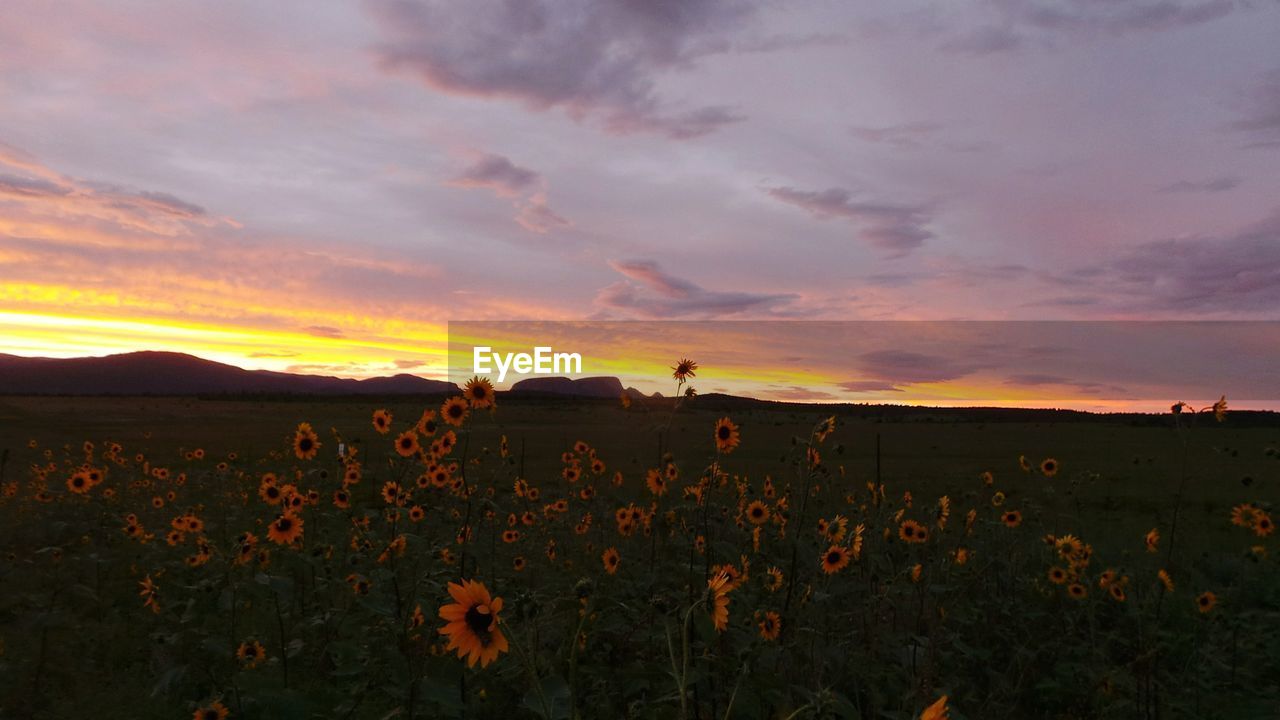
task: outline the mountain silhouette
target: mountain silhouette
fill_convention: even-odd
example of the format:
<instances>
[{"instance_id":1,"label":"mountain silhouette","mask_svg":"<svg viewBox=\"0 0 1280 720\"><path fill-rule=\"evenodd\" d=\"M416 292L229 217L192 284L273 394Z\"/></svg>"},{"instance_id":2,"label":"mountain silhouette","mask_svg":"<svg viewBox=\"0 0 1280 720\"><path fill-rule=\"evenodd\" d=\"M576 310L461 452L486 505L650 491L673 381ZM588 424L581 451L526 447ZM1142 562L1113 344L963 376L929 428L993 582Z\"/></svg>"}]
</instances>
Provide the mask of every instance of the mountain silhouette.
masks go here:
<instances>
[{"instance_id":1,"label":"mountain silhouette","mask_svg":"<svg viewBox=\"0 0 1280 720\"><path fill-rule=\"evenodd\" d=\"M184 395L230 394L364 395L441 394L459 392L456 384L404 374L359 380L343 378L246 369L181 353L150 351L141 351L107 356L61 359L0 354L0 394L61 395Z\"/></svg>"}]
</instances>

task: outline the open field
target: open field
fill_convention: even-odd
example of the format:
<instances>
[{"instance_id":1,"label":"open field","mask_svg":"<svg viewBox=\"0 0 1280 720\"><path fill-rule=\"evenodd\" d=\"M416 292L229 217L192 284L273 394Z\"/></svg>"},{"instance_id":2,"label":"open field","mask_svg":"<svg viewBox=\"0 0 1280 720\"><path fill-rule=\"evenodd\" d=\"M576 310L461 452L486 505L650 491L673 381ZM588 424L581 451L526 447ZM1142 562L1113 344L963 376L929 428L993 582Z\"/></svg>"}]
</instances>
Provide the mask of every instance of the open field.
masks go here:
<instances>
[{"instance_id":1,"label":"open field","mask_svg":"<svg viewBox=\"0 0 1280 720\"><path fill-rule=\"evenodd\" d=\"M500 398L496 411L473 409L462 424L422 433L423 409L441 410L440 400L278 401L147 398L0 398L0 452L7 452L0 505L0 718L133 717L287 718L350 717L914 718L945 694L952 718L1269 718L1280 702L1280 556L1267 514L1280 499L1280 428L1215 422L1211 413L1139 426L1121 422L881 422L865 407L838 414L828 436L823 413L799 405L721 410L698 398L680 407ZM495 599L454 618L452 635L440 635L442 606L479 599L447 584L478 580ZM314 458L294 450L299 423L312 425L320 445ZM717 450L716 421L728 416L741 437ZM417 425L419 450L397 452L397 439ZM452 639L476 650L475 668L446 646ZM370 418L380 408L392 415L385 435ZM87 488L70 482L86 469L97 471ZM338 438L359 454L338 459ZM1233 507L1255 505L1234 525ZM451 448L430 444L454 432Z\"/></svg>"}]
</instances>

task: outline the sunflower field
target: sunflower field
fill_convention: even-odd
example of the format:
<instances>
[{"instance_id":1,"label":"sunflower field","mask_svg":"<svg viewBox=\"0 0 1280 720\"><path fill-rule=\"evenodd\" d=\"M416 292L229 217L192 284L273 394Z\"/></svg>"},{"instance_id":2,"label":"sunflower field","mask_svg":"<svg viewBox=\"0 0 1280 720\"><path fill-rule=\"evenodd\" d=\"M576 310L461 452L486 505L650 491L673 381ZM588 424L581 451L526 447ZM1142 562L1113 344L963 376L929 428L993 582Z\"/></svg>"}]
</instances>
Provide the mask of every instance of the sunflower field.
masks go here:
<instances>
[{"instance_id":1,"label":"sunflower field","mask_svg":"<svg viewBox=\"0 0 1280 720\"><path fill-rule=\"evenodd\" d=\"M11 403L0 434L0 718L681 718L902 718L1280 718L1280 577L1272 516L1280 465L1274 429L1233 428L1225 400L1199 409L1180 403L1152 427L987 424L891 426L857 414L707 407L689 388L698 366L684 359L674 367L675 400L509 402L480 377L452 398L318 409L301 402L243 403L218 422L203 419L187 401L146 401L166 409L111 423L113 400Z\"/></svg>"}]
</instances>

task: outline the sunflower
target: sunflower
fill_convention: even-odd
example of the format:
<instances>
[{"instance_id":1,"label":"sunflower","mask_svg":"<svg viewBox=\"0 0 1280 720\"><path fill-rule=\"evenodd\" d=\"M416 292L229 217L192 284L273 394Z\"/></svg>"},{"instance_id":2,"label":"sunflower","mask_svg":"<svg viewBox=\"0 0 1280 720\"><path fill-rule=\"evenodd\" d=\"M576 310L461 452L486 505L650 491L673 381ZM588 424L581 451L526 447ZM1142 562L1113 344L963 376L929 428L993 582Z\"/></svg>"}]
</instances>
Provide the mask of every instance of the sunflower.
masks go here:
<instances>
[{"instance_id":1,"label":"sunflower","mask_svg":"<svg viewBox=\"0 0 1280 720\"><path fill-rule=\"evenodd\" d=\"M350 494L344 489L339 489L334 492L333 499L334 506L340 509L346 509L350 507Z\"/></svg>"},{"instance_id":2,"label":"sunflower","mask_svg":"<svg viewBox=\"0 0 1280 720\"><path fill-rule=\"evenodd\" d=\"M985 486L989 486L993 485L994 481L994 474L989 471L985 471L979 476Z\"/></svg>"},{"instance_id":3,"label":"sunflower","mask_svg":"<svg viewBox=\"0 0 1280 720\"><path fill-rule=\"evenodd\" d=\"M835 416L829 416L818 423L813 432L815 438L819 443L823 443L830 434L834 431L836 424L836 420Z\"/></svg>"},{"instance_id":4,"label":"sunflower","mask_svg":"<svg viewBox=\"0 0 1280 720\"><path fill-rule=\"evenodd\" d=\"M612 575L617 572L620 562L620 555L616 548L610 547L603 552L602 557L602 562L607 573Z\"/></svg>"},{"instance_id":5,"label":"sunflower","mask_svg":"<svg viewBox=\"0 0 1280 720\"><path fill-rule=\"evenodd\" d=\"M820 559L820 563L824 572L829 575L838 572L848 565L850 557L848 552L844 547L837 545L832 545L823 553Z\"/></svg>"},{"instance_id":6,"label":"sunflower","mask_svg":"<svg viewBox=\"0 0 1280 720\"><path fill-rule=\"evenodd\" d=\"M256 640L241 642L236 652L236 658L246 669L251 669L264 660L266 655L266 649Z\"/></svg>"},{"instance_id":7,"label":"sunflower","mask_svg":"<svg viewBox=\"0 0 1280 720\"><path fill-rule=\"evenodd\" d=\"M1053 477L1059 472L1059 465L1055 458L1045 458L1040 464L1039 468L1042 474L1046 477Z\"/></svg>"},{"instance_id":8,"label":"sunflower","mask_svg":"<svg viewBox=\"0 0 1280 720\"><path fill-rule=\"evenodd\" d=\"M1068 595L1074 599L1084 599L1088 594L1087 588L1082 583L1073 583L1067 587Z\"/></svg>"},{"instance_id":9,"label":"sunflower","mask_svg":"<svg viewBox=\"0 0 1280 720\"><path fill-rule=\"evenodd\" d=\"M901 540L910 543L923 543L927 541L929 537L929 529L915 520L905 520L900 525L898 534Z\"/></svg>"},{"instance_id":10,"label":"sunflower","mask_svg":"<svg viewBox=\"0 0 1280 720\"><path fill-rule=\"evenodd\" d=\"M440 413L443 420L447 423L454 426L461 426L465 420L469 412L467 402L463 397L459 396L449 397L443 404Z\"/></svg>"},{"instance_id":11,"label":"sunflower","mask_svg":"<svg viewBox=\"0 0 1280 720\"><path fill-rule=\"evenodd\" d=\"M771 592L777 591L783 586L784 580L784 573L774 565L766 571L765 578L765 587Z\"/></svg>"},{"instance_id":12,"label":"sunflower","mask_svg":"<svg viewBox=\"0 0 1280 720\"><path fill-rule=\"evenodd\" d=\"M683 382L692 377L696 377L696 370L698 366L696 362L686 358L681 358L676 365L672 367L673 373L672 377L678 381Z\"/></svg>"},{"instance_id":13,"label":"sunflower","mask_svg":"<svg viewBox=\"0 0 1280 720\"><path fill-rule=\"evenodd\" d=\"M1266 537L1274 532L1275 526L1269 514L1262 510L1258 509L1254 514L1253 530L1258 537Z\"/></svg>"},{"instance_id":14,"label":"sunflower","mask_svg":"<svg viewBox=\"0 0 1280 720\"><path fill-rule=\"evenodd\" d=\"M1016 510L1006 511L1002 516L1002 521L1008 528L1016 528L1021 524L1022 520L1021 512Z\"/></svg>"},{"instance_id":15,"label":"sunflower","mask_svg":"<svg viewBox=\"0 0 1280 720\"><path fill-rule=\"evenodd\" d=\"M409 511L409 517L412 522L416 523L422 521L425 517L425 510L419 505L413 505Z\"/></svg>"},{"instance_id":16,"label":"sunflower","mask_svg":"<svg viewBox=\"0 0 1280 720\"><path fill-rule=\"evenodd\" d=\"M1111 597L1118 602L1124 603L1127 598L1127 596L1123 586L1121 583L1112 583L1107 586L1107 590Z\"/></svg>"},{"instance_id":17,"label":"sunflower","mask_svg":"<svg viewBox=\"0 0 1280 720\"><path fill-rule=\"evenodd\" d=\"M502 598L492 597L486 587L478 581L464 580L461 584L449 582L448 591L455 603L443 605L439 610L439 617L447 622L438 632L450 638L446 650L456 650L458 658L466 658L469 667L473 667L478 662L485 667L509 649L508 643L499 626L499 614L503 605Z\"/></svg>"},{"instance_id":18,"label":"sunflower","mask_svg":"<svg viewBox=\"0 0 1280 720\"><path fill-rule=\"evenodd\" d=\"M391 413L385 409L377 409L372 416L372 425L379 434L386 434L391 430L392 417Z\"/></svg>"},{"instance_id":19,"label":"sunflower","mask_svg":"<svg viewBox=\"0 0 1280 720\"><path fill-rule=\"evenodd\" d=\"M403 457L411 457L419 453L420 447L417 434L412 430L407 430L399 435L396 441L396 450L399 455Z\"/></svg>"},{"instance_id":20,"label":"sunflower","mask_svg":"<svg viewBox=\"0 0 1280 720\"><path fill-rule=\"evenodd\" d=\"M1217 597L1212 591L1205 591L1196 598L1196 604L1197 608L1200 613L1208 613L1213 610L1217 603Z\"/></svg>"},{"instance_id":21,"label":"sunflower","mask_svg":"<svg viewBox=\"0 0 1280 720\"><path fill-rule=\"evenodd\" d=\"M1052 583L1060 585L1066 582L1069 576L1066 570L1060 567L1055 566L1050 569L1048 573L1048 578Z\"/></svg>"},{"instance_id":22,"label":"sunflower","mask_svg":"<svg viewBox=\"0 0 1280 720\"><path fill-rule=\"evenodd\" d=\"M715 443L718 451L727 454L732 452L740 443L739 431L737 426L727 417L723 417L718 420L715 426Z\"/></svg>"},{"instance_id":23,"label":"sunflower","mask_svg":"<svg viewBox=\"0 0 1280 720\"><path fill-rule=\"evenodd\" d=\"M482 409L491 407L495 405L495 394L493 386L489 379L476 376L467 382L462 393L473 409Z\"/></svg>"},{"instance_id":24,"label":"sunflower","mask_svg":"<svg viewBox=\"0 0 1280 720\"><path fill-rule=\"evenodd\" d=\"M728 594L732 589L730 582L730 577L727 572L721 571L711 578L708 582L707 601L710 606L713 623L717 631L727 630L729 614L728 608L729 602Z\"/></svg>"},{"instance_id":25,"label":"sunflower","mask_svg":"<svg viewBox=\"0 0 1280 720\"><path fill-rule=\"evenodd\" d=\"M92 485L86 473L82 472L77 472L68 479L66 483L69 490L77 494L85 494L91 489Z\"/></svg>"},{"instance_id":26,"label":"sunflower","mask_svg":"<svg viewBox=\"0 0 1280 720\"><path fill-rule=\"evenodd\" d=\"M309 423L300 423L296 430L294 440L294 452L296 457L301 460L308 460L314 458L318 452L320 445L318 437L312 428Z\"/></svg>"},{"instance_id":27,"label":"sunflower","mask_svg":"<svg viewBox=\"0 0 1280 720\"><path fill-rule=\"evenodd\" d=\"M1175 588L1175 585L1169 573L1164 569L1160 569L1157 575L1159 580L1166 592L1173 592Z\"/></svg>"},{"instance_id":28,"label":"sunflower","mask_svg":"<svg viewBox=\"0 0 1280 720\"><path fill-rule=\"evenodd\" d=\"M267 535L270 540L281 545L290 545L301 539L303 531L303 520L290 512L286 512L277 517L268 527Z\"/></svg>"},{"instance_id":29,"label":"sunflower","mask_svg":"<svg viewBox=\"0 0 1280 720\"><path fill-rule=\"evenodd\" d=\"M1160 535L1156 528L1152 528L1145 536L1145 542L1146 548L1149 553L1156 553L1158 550L1158 546Z\"/></svg>"},{"instance_id":30,"label":"sunflower","mask_svg":"<svg viewBox=\"0 0 1280 720\"><path fill-rule=\"evenodd\" d=\"M516 572L520 572L523 571L526 565L526 559L522 556L516 556L512 561L513 570Z\"/></svg>"},{"instance_id":31,"label":"sunflower","mask_svg":"<svg viewBox=\"0 0 1280 720\"><path fill-rule=\"evenodd\" d=\"M781 628L781 619L778 613L773 611L767 611L758 624L760 637L767 641L775 641L779 636Z\"/></svg>"},{"instance_id":32,"label":"sunflower","mask_svg":"<svg viewBox=\"0 0 1280 720\"><path fill-rule=\"evenodd\" d=\"M919 720L949 720L949 711L947 706L948 696L944 695L925 709L920 716Z\"/></svg>"},{"instance_id":33,"label":"sunflower","mask_svg":"<svg viewBox=\"0 0 1280 720\"><path fill-rule=\"evenodd\" d=\"M757 500L749 504L746 510L747 519L754 525L760 525L768 521L770 516L770 512L768 506L762 502Z\"/></svg>"},{"instance_id":34,"label":"sunflower","mask_svg":"<svg viewBox=\"0 0 1280 720\"><path fill-rule=\"evenodd\" d=\"M1232 524L1242 527L1251 527L1254 522L1254 513L1258 510L1248 503L1244 503L1233 507L1231 514L1231 520Z\"/></svg>"},{"instance_id":35,"label":"sunflower","mask_svg":"<svg viewBox=\"0 0 1280 720\"><path fill-rule=\"evenodd\" d=\"M1025 472L1030 472L1032 468L1031 462L1027 458L1025 455L1021 455L1018 462L1021 470Z\"/></svg>"},{"instance_id":36,"label":"sunflower","mask_svg":"<svg viewBox=\"0 0 1280 720\"><path fill-rule=\"evenodd\" d=\"M433 436L438 428L438 424L436 420L436 412L433 410L425 410L422 416L414 427L419 435L428 437Z\"/></svg>"},{"instance_id":37,"label":"sunflower","mask_svg":"<svg viewBox=\"0 0 1280 720\"><path fill-rule=\"evenodd\" d=\"M144 607L150 607L154 613L160 613L160 607L158 601L159 587L152 579L150 575L147 575L144 580L139 582L140 590L138 594L144 599Z\"/></svg>"},{"instance_id":38,"label":"sunflower","mask_svg":"<svg viewBox=\"0 0 1280 720\"><path fill-rule=\"evenodd\" d=\"M655 495L660 497L666 494L667 490L667 486L666 481L662 474L656 469L652 469L648 471L646 478L646 485L650 492Z\"/></svg>"},{"instance_id":39,"label":"sunflower","mask_svg":"<svg viewBox=\"0 0 1280 720\"><path fill-rule=\"evenodd\" d=\"M193 716L193 720L225 720L229 715L229 709L219 701L215 701L212 703L196 710Z\"/></svg>"}]
</instances>

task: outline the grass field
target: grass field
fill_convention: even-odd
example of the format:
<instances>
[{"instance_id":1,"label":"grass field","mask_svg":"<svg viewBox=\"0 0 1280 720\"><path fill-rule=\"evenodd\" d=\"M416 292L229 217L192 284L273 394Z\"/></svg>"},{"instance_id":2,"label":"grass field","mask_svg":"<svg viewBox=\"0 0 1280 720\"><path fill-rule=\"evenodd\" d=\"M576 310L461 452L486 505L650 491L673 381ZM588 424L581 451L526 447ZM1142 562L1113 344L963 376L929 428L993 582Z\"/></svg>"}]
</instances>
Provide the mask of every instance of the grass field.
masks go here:
<instances>
[{"instance_id":1,"label":"grass field","mask_svg":"<svg viewBox=\"0 0 1280 720\"><path fill-rule=\"evenodd\" d=\"M238 401L183 398L10 398L0 398L2 568L0 584L0 718L308 718L473 717L624 718L914 718L947 707L951 718L1273 718L1280 703L1280 576L1269 514L1280 497L1280 427L1247 427L1203 413L1142 426L1119 422L880 422L868 408L838 413L829 435L825 414L796 405L722 411L696 398L683 406L501 399L496 410L473 408L463 423L426 433L419 419L441 401ZM311 424L320 445L314 458L294 447L300 422ZM741 440L717 447L717 421L729 416ZM417 425L418 450L397 452L398 439ZM373 412L390 413L387 433L376 431ZM431 446L448 431L456 435L451 447ZM339 459L339 440L358 454Z\"/></svg>"}]
</instances>

